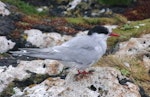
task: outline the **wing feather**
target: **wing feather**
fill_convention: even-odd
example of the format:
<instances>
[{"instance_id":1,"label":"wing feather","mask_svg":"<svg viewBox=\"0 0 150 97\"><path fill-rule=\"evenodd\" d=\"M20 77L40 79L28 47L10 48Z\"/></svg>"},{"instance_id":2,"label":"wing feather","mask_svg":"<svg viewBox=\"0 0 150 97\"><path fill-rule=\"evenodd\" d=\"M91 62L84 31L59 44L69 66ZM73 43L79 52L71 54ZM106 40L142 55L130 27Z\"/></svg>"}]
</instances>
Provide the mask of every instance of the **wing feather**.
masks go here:
<instances>
[{"instance_id":1,"label":"wing feather","mask_svg":"<svg viewBox=\"0 0 150 97\"><path fill-rule=\"evenodd\" d=\"M20 51L12 52L11 53L15 54L19 54L32 57L37 57L47 59L62 60L60 61L76 62L82 64L90 63L94 60L97 53L95 53L95 46L96 44L92 41L94 40L92 40L86 36L86 38L83 38L83 36L74 38L71 40L65 43L60 46L55 46L51 48L44 48L40 49L36 48L20 48ZM86 56L89 55L91 56Z\"/></svg>"}]
</instances>

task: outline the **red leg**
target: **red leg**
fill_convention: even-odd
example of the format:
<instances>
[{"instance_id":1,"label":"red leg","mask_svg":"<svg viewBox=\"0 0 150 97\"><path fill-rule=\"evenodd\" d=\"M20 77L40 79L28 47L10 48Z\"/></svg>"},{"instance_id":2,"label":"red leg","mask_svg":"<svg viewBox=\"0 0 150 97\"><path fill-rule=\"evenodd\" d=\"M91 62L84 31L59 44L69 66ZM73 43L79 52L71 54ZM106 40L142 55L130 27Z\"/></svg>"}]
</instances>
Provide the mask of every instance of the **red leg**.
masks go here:
<instances>
[{"instance_id":1,"label":"red leg","mask_svg":"<svg viewBox=\"0 0 150 97\"><path fill-rule=\"evenodd\" d=\"M78 74L89 74L89 72L83 70L83 71L78 70Z\"/></svg>"}]
</instances>

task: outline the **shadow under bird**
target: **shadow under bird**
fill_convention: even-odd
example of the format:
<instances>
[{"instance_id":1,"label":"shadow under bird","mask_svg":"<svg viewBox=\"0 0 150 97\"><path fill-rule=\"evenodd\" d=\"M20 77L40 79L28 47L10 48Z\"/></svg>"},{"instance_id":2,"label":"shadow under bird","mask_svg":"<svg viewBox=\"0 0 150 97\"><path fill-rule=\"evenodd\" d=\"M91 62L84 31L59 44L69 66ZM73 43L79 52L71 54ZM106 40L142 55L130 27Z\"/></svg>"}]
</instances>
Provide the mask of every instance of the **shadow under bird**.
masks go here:
<instances>
[{"instance_id":1,"label":"shadow under bird","mask_svg":"<svg viewBox=\"0 0 150 97\"><path fill-rule=\"evenodd\" d=\"M79 36L75 37L70 40L66 42L61 45L48 48L20 48L20 51L15 51L10 53L12 53L15 55L23 55L33 57L41 58L46 59L50 59L57 60L61 62L65 65L70 67L75 68L77 69L79 74L83 73L87 73L87 72L83 70L87 68L96 62L105 54L107 47L107 41L108 37L113 36L119 36L119 35L110 31L105 27L104 26L100 26L98 25L89 30L88 34L87 35Z\"/></svg>"}]
</instances>

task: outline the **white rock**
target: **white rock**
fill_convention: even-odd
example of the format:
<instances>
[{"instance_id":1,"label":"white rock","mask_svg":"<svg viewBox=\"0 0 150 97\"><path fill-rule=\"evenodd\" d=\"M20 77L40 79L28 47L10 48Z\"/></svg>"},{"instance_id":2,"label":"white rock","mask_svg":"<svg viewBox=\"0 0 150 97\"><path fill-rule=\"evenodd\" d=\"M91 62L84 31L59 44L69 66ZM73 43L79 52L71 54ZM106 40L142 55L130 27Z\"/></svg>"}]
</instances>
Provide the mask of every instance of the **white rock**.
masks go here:
<instances>
[{"instance_id":1,"label":"white rock","mask_svg":"<svg viewBox=\"0 0 150 97\"><path fill-rule=\"evenodd\" d=\"M138 28L137 29L141 27L137 26L134 26L134 28Z\"/></svg>"},{"instance_id":2,"label":"white rock","mask_svg":"<svg viewBox=\"0 0 150 97\"><path fill-rule=\"evenodd\" d=\"M42 12L43 10L43 8L37 8L38 13L39 12Z\"/></svg>"},{"instance_id":3,"label":"white rock","mask_svg":"<svg viewBox=\"0 0 150 97\"><path fill-rule=\"evenodd\" d=\"M1 73L6 70L4 69L7 69L7 66L0 66L0 73Z\"/></svg>"},{"instance_id":4,"label":"white rock","mask_svg":"<svg viewBox=\"0 0 150 97\"><path fill-rule=\"evenodd\" d=\"M38 47L43 48L50 47L62 44L63 42L69 40L67 39L71 39L70 38L63 36L62 36L58 33L52 32L54 33L43 33L39 30L35 29L30 29L32 30L25 30L24 33L28 35L27 40L29 42L33 44L31 45L34 45Z\"/></svg>"},{"instance_id":5,"label":"white rock","mask_svg":"<svg viewBox=\"0 0 150 97\"><path fill-rule=\"evenodd\" d=\"M108 8L104 8L100 10L99 13L111 13L112 11L112 10Z\"/></svg>"},{"instance_id":6,"label":"white rock","mask_svg":"<svg viewBox=\"0 0 150 97\"><path fill-rule=\"evenodd\" d=\"M86 34L88 34L88 30L84 31L81 31L76 34L76 36L88 35Z\"/></svg>"},{"instance_id":7,"label":"white rock","mask_svg":"<svg viewBox=\"0 0 150 97\"><path fill-rule=\"evenodd\" d=\"M119 56L120 57L125 58L129 56L137 57L135 56L137 55L142 55L143 59L144 66L147 68L150 68L150 58L144 55L147 55L145 54L149 55L150 53L149 54L150 48L150 34L146 34L139 38L132 38L128 41L120 43L119 45L120 47L119 46L119 51L117 51L115 55Z\"/></svg>"},{"instance_id":8,"label":"white rock","mask_svg":"<svg viewBox=\"0 0 150 97\"><path fill-rule=\"evenodd\" d=\"M66 10L70 10L75 8L81 1L82 0L73 0L73 1L69 3L69 8Z\"/></svg>"},{"instance_id":9,"label":"white rock","mask_svg":"<svg viewBox=\"0 0 150 97\"><path fill-rule=\"evenodd\" d=\"M139 25L135 25L134 28L138 28L137 29L141 27L141 26L145 26L147 24L137 24Z\"/></svg>"},{"instance_id":10,"label":"white rock","mask_svg":"<svg viewBox=\"0 0 150 97\"><path fill-rule=\"evenodd\" d=\"M145 35L140 38L132 38L128 41L120 43L119 45L120 47L119 46L119 51L116 52L116 55L124 56L129 55L135 55L140 53L143 52L145 53L146 49L148 49L150 45L150 34L146 34L148 35Z\"/></svg>"},{"instance_id":11,"label":"white rock","mask_svg":"<svg viewBox=\"0 0 150 97\"><path fill-rule=\"evenodd\" d=\"M0 36L0 53L2 53L6 52L11 49L15 46L15 43L10 40L7 40L5 36Z\"/></svg>"},{"instance_id":12,"label":"white rock","mask_svg":"<svg viewBox=\"0 0 150 97\"><path fill-rule=\"evenodd\" d=\"M63 65L58 62L59 61L51 60L34 60L32 61L20 61L20 62L17 67L17 68L23 70L21 71L26 71L27 70L33 72L37 74L51 74L49 75L58 74L62 71L63 68Z\"/></svg>"},{"instance_id":13,"label":"white rock","mask_svg":"<svg viewBox=\"0 0 150 97\"><path fill-rule=\"evenodd\" d=\"M58 97L58 95L59 93L64 91L65 89L66 91L66 87L62 87L63 84L64 86L65 81L59 78L50 78L46 80L40 84L30 88L30 87L25 88L23 91L24 92L28 92L28 94L24 96L27 97L25 96L32 97Z\"/></svg>"},{"instance_id":14,"label":"white rock","mask_svg":"<svg viewBox=\"0 0 150 97\"><path fill-rule=\"evenodd\" d=\"M130 64L126 62L124 62L124 65L129 68L130 66Z\"/></svg>"},{"instance_id":15,"label":"white rock","mask_svg":"<svg viewBox=\"0 0 150 97\"><path fill-rule=\"evenodd\" d=\"M72 36L68 35L63 35L61 41L62 41L61 44L64 42L65 42L73 38Z\"/></svg>"},{"instance_id":16,"label":"white rock","mask_svg":"<svg viewBox=\"0 0 150 97\"><path fill-rule=\"evenodd\" d=\"M104 27L108 28L109 32L113 32L111 31L119 26L117 25L104 25Z\"/></svg>"},{"instance_id":17,"label":"white rock","mask_svg":"<svg viewBox=\"0 0 150 97\"><path fill-rule=\"evenodd\" d=\"M142 36L140 37L142 38L150 38L150 34L146 34Z\"/></svg>"},{"instance_id":18,"label":"white rock","mask_svg":"<svg viewBox=\"0 0 150 97\"><path fill-rule=\"evenodd\" d=\"M21 96L28 97L141 97L139 93L139 89L138 86L130 82L125 83L125 85L122 85L120 84L118 79L123 77L119 71L113 68L105 67L94 67L91 69L95 71L94 72L85 76L81 75L77 75L71 72L67 75L66 79L55 78L51 78L47 79L41 83L36 85L32 87L27 87L23 90L23 94L20 93L22 95L18 96L17 97L21 97L23 97ZM16 97L16 96L15 95L19 94L18 92L11 97Z\"/></svg>"},{"instance_id":19,"label":"white rock","mask_svg":"<svg viewBox=\"0 0 150 97\"><path fill-rule=\"evenodd\" d=\"M101 9L99 13L104 13L105 11L104 7L103 9Z\"/></svg>"},{"instance_id":20,"label":"white rock","mask_svg":"<svg viewBox=\"0 0 150 97\"><path fill-rule=\"evenodd\" d=\"M62 44L63 40L62 42L62 36L58 33L54 33L56 32L52 33L45 33L43 34L44 44L43 43L44 46L42 47L50 47Z\"/></svg>"},{"instance_id":21,"label":"white rock","mask_svg":"<svg viewBox=\"0 0 150 97\"><path fill-rule=\"evenodd\" d=\"M2 2L0 0L0 14L3 16L11 14L10 13L8 9L6 9L6 5Z\"/></svg>"},{"instance_id":22,"label":"white rock","mask_svg":"<svg viewBox=\"0 0 150 97\"><path fill-rule=\"evenodd\" d=\"M147 24L139 24L139 26L145 26Z\"/></svg>"},{"instance_id":23,"label":"white rock","mask_svg":"<svg viewBox=\"0 0 150 97\"><path fill-rule=\"evenodd\" d=\"M0 88L1 86L0 91L1 93L3 90L4 89L8 86L8 84L14 80L15 78L19 78L20 79L26 76L27 77L29 77L29 75L24 72L26 71L23 71L19 70L14 67L13 67L10 65L5 71L1 72L0 77Z\"/></svg>"},{"instance_id":24,"label":"white rock","mask_svg":"<svg viewBox=\"0 0 150 97\"><path fill-rule=\"evenodd\" d=\"M38 10L36 11L41 12L49 9L48 8L47 6L46 6L42 6L36 9Z\"/></svg>"},{"instance_id":25,"label":"white rock","mask_svg":"<svg viewBox=\"0 0 150 97\"><path fill-rule=\"evenodd\" d=\"M17 87L14 87L13 90L15 93L18 93L10 97L17 97L24 94L22 93L24 92L20 91L22 90Z\"/></svg>"},{"instance_id":26,"label":"white rock","mask_svg":"<svg viewBox=\"0 0 150 97\"><path fill-rule=\"evenodd\" d=\"M0 92L4 91L2 90L4 89L8 86L7 85L15 79L21 80L29 78L31 74L28 72L26 71L28 71L38 74L44 74L55 75L60 73L63 69L63 65L54 60L36 60L32 61L20 61L20 62L17 67L12 67L11 64L8 68L4 67L1 67L0 70L1 71L0 78Z\"/></svg>"},{"instance_id":27,"label":"white rock","mask_svg":"<svg viewBox=\"0 0 150 97\"><path fill-rule=\"evenodd\" d=\"M29 42L33 44L31 45L34 45L38 47L41 47L42 46L44 41L42 32L40 30L34 29L30 29L32 30L25 30L24 33L28 35L27 40Z\"/></svg>"}]
</instances>

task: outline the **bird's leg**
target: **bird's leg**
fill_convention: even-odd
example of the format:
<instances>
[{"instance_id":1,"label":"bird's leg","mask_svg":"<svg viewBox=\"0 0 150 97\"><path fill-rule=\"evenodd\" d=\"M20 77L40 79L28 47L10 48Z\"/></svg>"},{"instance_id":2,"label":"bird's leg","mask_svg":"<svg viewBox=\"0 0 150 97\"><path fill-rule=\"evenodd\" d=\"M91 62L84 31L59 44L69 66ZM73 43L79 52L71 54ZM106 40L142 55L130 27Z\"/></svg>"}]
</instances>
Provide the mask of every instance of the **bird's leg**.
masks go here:
<instances>
[{"instance_id":1,"label":"bird's leg","mask_svg":"<svg viewBox=\"0 0 150 97\"><path fill-rule=\"evenodd\" d=\"M92 73L93 75L93 71L88 71L88 72L84 70L80 71L82 70L78 70L78 74L76 74L76 79L77 81L83 79L84 78L88 78Z\"/></svg>"}]
</instances>

